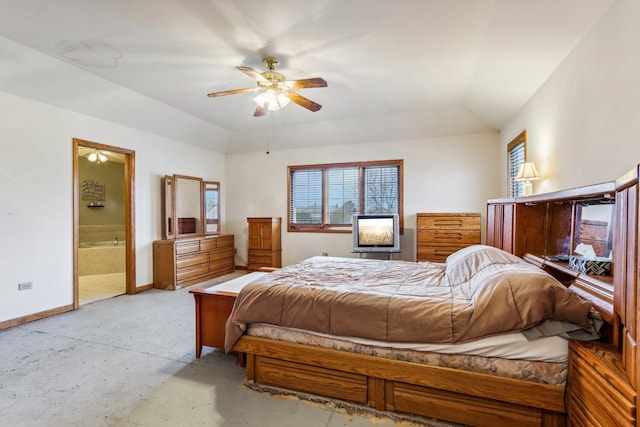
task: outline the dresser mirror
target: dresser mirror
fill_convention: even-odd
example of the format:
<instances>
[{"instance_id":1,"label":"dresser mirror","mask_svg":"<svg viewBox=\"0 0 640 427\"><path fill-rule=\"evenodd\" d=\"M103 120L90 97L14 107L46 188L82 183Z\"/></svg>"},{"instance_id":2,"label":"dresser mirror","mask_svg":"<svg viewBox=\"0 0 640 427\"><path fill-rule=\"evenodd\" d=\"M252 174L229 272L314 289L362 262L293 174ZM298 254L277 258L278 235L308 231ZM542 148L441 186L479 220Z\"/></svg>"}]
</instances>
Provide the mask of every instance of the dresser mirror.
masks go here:
<instances>
[{"instance_id":1,"label":"dresser mirror","mask_svg":"<svg viewBox=\"0 0 640 427\"><path fill-rule=\"evenodd\" d=\"M201 178L182 175L168 175L163 178L162 210L163 222L163 239L169 239L210 235L220 233L220 205L219 200L220 184L216 182L205 181Z\"/></svg>"},{"instance_id":2,"label":"dresser mirror","mask_svg":"<svg viewBox=\"0 0 640 427\"><path fill-rule=\"evenodd\" d=\"M603 200L590 203L580 203L576 205L576 213L574 247L581 243L592 247L596 256L606 258L610 258L611 253L613 246L613 224L615 217L615 213L613 200Z\"/></svg>"},{"instance_id":3,"label":"dresser mirror","mask_svg":"<svg viewBox=\"0 0 640 427\"><path fill-rule=\"evenodd\" d=\"M176 237L184 237L202 235L202 207L201 202L202 198L201 193L202 179L198 178L178 175L174 175L176 232Z\"/></svg>"}]
</instances>

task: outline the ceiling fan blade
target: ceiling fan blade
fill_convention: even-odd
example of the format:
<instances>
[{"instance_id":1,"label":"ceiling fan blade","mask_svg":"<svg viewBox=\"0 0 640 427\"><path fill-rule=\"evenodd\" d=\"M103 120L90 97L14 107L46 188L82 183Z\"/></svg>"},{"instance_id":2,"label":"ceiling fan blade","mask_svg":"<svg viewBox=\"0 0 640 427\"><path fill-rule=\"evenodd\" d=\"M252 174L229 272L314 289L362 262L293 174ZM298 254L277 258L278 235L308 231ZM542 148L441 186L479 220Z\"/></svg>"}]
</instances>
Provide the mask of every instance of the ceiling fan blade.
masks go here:
<instances>
[{"instance_id":1,"label":"ceiling fan blade","mask_svg":"<svg viewBox=\"0 0 640 427\"><path fill-rule=\"evenodd\" d=\"M256 109L254 113L254 117L259 117L264 116L267 114L268 108L268 106L265 102L264 106L257 105Z\"/></svg>"},{"instance_id":2,"label":"ceiling fan blade","mask_svg":"<svg viewBox=\"0 0 640 427\"><path fill-rule=\"evenodd\" d=\"M322 107L321 105L314 102L309 99L302 96L294 92L286 92L285 95L293 102L313 112L319 111Z\"/></svg>"},{"instance_id":3,"label":"ceiling fan blade","mask_svg":"<svg viewBox=\"0 0 640 427\"><path fill-rule=\"evenodd\" d=\"M251 68L242 66L235 67L245 74L254 79L260 82L266 83L270 83L270 81L263 76L258 72L255 70Z\"/></svg>"},{"instance_id":4,"label":"ceiling fan blade","mask_svg":"<svg viewBox=\"0 0 640 427\"><path fill-rule=\"evenodd\" d=\"M313 88L323 87L327 87L327 83L324 79L320 78L307 78L309 79L294 80L290 81L286 81L285 84L292 89Z\"/></svg>"},{"instance_id":5,"label":"ceiling fan blade","mask_svg":"<svg viewBox=\"0 0 640 427\"><path fill-rule=\"evenodd\" d=\"M244 88L242 89L238 89L226 91L211 93L210 93L206 96L210 97L217 97L235 94L250 92L254 91L258 88Z\"/></svg>"}]
</instances>

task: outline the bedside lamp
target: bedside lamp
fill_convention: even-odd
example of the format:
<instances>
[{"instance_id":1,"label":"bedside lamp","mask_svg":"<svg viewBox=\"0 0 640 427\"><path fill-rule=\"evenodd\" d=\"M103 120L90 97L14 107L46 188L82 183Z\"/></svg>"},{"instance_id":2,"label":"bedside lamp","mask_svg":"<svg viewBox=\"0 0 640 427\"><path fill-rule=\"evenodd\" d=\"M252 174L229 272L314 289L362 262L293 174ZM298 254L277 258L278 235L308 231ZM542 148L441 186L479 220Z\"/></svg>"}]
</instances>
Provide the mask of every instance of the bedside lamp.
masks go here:
<instances>
[{"instance_id":1,"label":"bedside lamp","mask_svg":"<svg viewBox=\"0 0 640 427\"><path fill-rule=\"evenodd\" d=\"M519 171L515 179L517 181L523 181L523 195L528 196L532 194L532 185L531 181L536 180L541 178L541 176L537 170L533 162L523 162L520 166Z\"/></svg>"}]
</instances>

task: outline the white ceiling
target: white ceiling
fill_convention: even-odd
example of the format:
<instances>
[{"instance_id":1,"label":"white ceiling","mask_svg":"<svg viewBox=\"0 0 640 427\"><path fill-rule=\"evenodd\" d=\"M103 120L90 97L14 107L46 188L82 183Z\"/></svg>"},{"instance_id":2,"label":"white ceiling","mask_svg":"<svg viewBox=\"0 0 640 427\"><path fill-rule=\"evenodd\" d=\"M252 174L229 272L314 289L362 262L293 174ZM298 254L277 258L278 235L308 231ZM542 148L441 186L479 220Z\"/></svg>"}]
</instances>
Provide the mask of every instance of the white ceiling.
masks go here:
<instances>
[{"instance_id":1,"label":"white ceiling","mask_svg":"<svg viewBox=\"0 0 640 427\"><path fill-rule=\"evenodd\" d=\"M499 129L515 114L607 10L612 0L312 0L0 0L0 36L55 58L34 65L28 76L10 76L0 70L0 89L129 125L145 127L143 118L131 119L142 111L106 111L95 104L79 102L79 90L101 92L101 85L83 86L82 77L67 77L61 85L55 68L79 69L101 78L102 84L122 87L145 96L149 106L147 112L158 111L157 117L146 126L164 128L168 117L193 129L202 127L202 134L185 136L182 140L213 139L207 129L224 128L228 135L264 128L270 119L253 117L255 106L250 93L210 99L206 93L255 86L255 82L234 67L242 65L264 71L262 57L275 56L281 61L278 70L291 80L322 76L328 83L328 88L301 89L299 93L324 106L315 114L293 104L268 116L277 115L278 126L313 124L337 120L377 120L423 110L463 109L492 128Z\"/></svg>"}]
</instances>

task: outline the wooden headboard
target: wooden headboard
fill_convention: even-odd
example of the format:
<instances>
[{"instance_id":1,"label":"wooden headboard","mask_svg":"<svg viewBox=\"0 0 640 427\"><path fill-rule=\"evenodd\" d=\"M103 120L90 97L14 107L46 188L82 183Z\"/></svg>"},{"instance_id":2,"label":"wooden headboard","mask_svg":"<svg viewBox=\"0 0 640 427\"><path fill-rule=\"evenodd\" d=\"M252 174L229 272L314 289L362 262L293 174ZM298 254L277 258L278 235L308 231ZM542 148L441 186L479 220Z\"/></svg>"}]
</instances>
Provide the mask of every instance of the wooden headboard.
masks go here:
<instances>
[{"instance_id":1,"label":"wooden headboard","mask_svg":"<svg viewBox=\"0 0 640 427\"><path fill-rule=\"evenodd\" d=\"M636 391L640 380L638 348L638 331L640 327L638 312L639 279L638 252L639 168L635 168L614 181L556 192L518 198L488 200L487 209L487 244L506 250L544 269L590 302L607 323L601 342L592 346L572 345L574 358L589 357L582 369L570 367L567 403L569 425L583 425L578 421L572 422L572 399L583 399L575 413L576 420L582 420L587 423L600 422L614 422L618 425L640 426L636 412ZM596 221L601 228L606 222L608 231L598 230L598 250L612 253L612 274L604 276L596 276L570 269L566 258L572 255L578 243L593 243L593 231L585 231L584 224L589 206L599 206L601 211ZM603 371L608 373L601 384L593 378L585 382L578 375L601 375ZM588 418L602 412L602 418ZM607 418L609 413L616 414L616 418ZM609 206L610 213L601 207ZM590 366L586 373L584 366Z\"/></svg>"}]
</instances>

